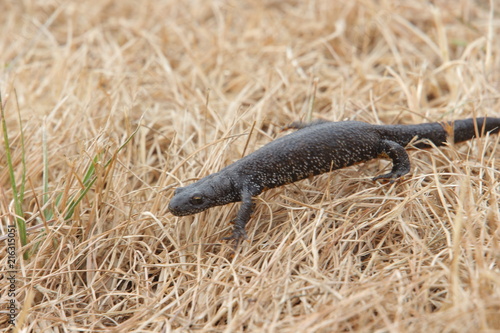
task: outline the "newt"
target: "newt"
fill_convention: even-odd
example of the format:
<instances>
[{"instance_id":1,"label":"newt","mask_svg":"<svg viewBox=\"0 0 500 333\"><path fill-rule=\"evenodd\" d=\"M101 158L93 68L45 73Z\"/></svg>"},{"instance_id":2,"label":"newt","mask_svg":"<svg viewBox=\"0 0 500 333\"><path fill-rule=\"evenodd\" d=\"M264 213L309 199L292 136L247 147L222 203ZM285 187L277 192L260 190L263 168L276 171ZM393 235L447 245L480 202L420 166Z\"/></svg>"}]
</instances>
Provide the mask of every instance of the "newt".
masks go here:
<instances>
[{"instance_id":1,"label":"newt","mask_svg":"<svg viewBox=\"0 0 500 333\"><path fill-rule=\"evenodd\" d=\"M500 129L500 118L485 117L464 119L451 122L439 122L410 125L375 125L358 121L343 121L339 122L319 121L308 123L294 123L288 127L299 130L275 140L215 173L209 175L185 187L177 187L167 209L175 216L183 216L198 213L213 207L241 201L242 203L235 219L232 235L223 239L236 241L235 248L243 240L247 238L245 227L254 209L252 198L267 190L317 175L377 158L391 158L393 163L391 172L374 177L373 181L381 179L393 182L410 171L410 160L405 148L427 148L445 145L449 136L451 142L457 143L469 140L487 133L498 133Z\"/></svg>"}]
</instances>

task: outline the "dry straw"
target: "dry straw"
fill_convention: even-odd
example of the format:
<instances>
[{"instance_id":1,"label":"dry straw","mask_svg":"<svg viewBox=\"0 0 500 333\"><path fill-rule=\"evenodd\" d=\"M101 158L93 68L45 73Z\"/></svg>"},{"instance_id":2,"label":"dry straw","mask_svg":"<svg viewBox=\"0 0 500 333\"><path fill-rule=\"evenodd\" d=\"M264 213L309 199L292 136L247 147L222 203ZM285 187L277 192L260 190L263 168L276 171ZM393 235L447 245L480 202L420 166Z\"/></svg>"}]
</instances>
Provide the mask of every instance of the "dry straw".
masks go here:
<instances>
[{"instance_id":1,"label":"dry straw","mask_svg":"<svg viewBox=\"0 0 500 333\"><path fill-rule=\"evenodd\" d=\"M187 1L3 1L0 5L0 61L2 68L0 80L8 142L4 138L0 149L1 268L7 270L8 225L18 216L26 220L27 246L16 245L16 331L23 332L117 331L296 332L464 332L500 330L499 211L500 149L497 135L454 146L411 152L412 173L398 184L373 183L370 178L390 167L387 161L373 161L266 192L257 200L257 208L248 228L249 239L235 253L220 238L227 236L238 205L219 207L194 216L177 218L165 209L175 187L211 173L281 135L280 126L302 119L359 120L375 123L418 123L487 115L499 117L500 48L498 16L494 1L311 1L231 0ZM0 327L10 328L7 308L10 283L0 278L1 299ZM16 205L6 152L17 187L25 179L21 211Z\"/></svg>"}]
</instances>

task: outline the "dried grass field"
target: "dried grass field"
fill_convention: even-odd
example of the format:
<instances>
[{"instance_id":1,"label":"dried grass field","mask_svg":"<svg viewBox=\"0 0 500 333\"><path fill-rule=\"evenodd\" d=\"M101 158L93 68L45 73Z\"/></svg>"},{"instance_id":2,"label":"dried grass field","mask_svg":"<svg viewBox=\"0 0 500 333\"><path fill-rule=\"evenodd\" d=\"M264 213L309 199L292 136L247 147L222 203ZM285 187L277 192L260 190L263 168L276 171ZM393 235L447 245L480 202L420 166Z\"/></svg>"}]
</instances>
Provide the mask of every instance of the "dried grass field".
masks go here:
<instances>
[{"instance_id":1,"label":"dried grass field","mask_svg":"<svg viewBox=\"0 0 500 333\"><path fill-rule=\"evenodd\" d=\"M412 172L397 183L372 182L372 177L391 170L390 160L375 160L267 191L255 199L256 210L247 228L249 238L236 251L222 238L229 235L239 204L229 204L187 217L174 217L166 208L175 188L215 172L285 133L281 127L299 119L358 120L376 124L411 124L481 116L500 117L500 7L496 1L304 0L80 1L1 1L0 6L0 89L3 108L0 155L0 329L21 332L199 332L500 332L500 144L496 134L441 148L409 150Z\"/></svg>"}]
</instances>

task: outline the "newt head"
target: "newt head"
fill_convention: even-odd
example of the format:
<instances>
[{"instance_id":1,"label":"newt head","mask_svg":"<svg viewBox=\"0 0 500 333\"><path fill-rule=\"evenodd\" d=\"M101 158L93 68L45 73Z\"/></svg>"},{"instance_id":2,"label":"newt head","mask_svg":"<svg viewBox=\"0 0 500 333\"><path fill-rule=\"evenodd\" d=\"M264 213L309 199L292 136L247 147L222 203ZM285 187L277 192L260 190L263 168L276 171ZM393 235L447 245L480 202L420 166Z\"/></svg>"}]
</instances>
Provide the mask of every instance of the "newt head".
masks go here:
<instances>
[{"instance_id":1,"label":"newt head","mask_svg":"<svg viewBox=\"0 0 500 333\"><path fill-rule=\"evenodd\" d=\"M176 216L184 216L198 213L215 206L223 205L240 200L239 199L239 193L235 192L230 179L221 177L215 174L206 177L194 183L184 187L180 187L176 189L172 198L169 203L168 208L171 213Z\"/></svg>"},{"instance_id":2,"label":"newt head","mask_svg":"<svg viewBox=\"0 0 500 333\"><path fill-rule=\"evenodd\" d=\"M210 200L208 200L206 195L198 191L189 190L189 186L185 187L180 187L175 190L173 197L169 203L168 208L171 213L177 216L183 216L197 213L209 208L213 206L210 205Z\"/></svg>"}]
</instances>

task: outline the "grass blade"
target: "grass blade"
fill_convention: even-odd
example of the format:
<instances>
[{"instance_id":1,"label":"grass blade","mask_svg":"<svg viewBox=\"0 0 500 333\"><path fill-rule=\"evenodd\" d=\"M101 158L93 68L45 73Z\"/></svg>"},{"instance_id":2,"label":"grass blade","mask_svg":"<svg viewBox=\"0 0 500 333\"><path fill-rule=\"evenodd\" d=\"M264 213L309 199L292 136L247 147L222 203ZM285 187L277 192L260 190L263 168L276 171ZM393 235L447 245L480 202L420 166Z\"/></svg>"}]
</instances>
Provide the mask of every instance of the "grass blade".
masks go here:
<instances>
[{"instance_id":1,"label":"grass blade","mask_svg":"<svg viewBox=\"0 0 500 333\"><path fill-rule=\"evenodd\" d=\"M83 199L91 188L97 179L97 177L95 174L95 166L98 162L100 158L100 153L94 157L93 162L89 167L83 179L84 188L79 194L76 199L72 200L71 201L66 211L65 220L68 220L72 218L76 207ZM140 127L140 124L129 137L125 141L115 152L111 158L105 163L104 167L107 168L116 157L119 152L126 146L135 135L138 131Z\"/></svg>"},{"instance_id":2,"label":"grass blade","mask_svg":"<svg viewBox=\"0 0 500 333\"><path fill-rule=\"evenodd\" d=\"M0 92L0 109L4 143L11 187L13 195L17 226L22 247L27 244L26 225L24 218L24 214L22 206L22 202L24 197L25 177L26 171L24 141L21 119L19 114L19 118L21 131L22 164L23 165L21 187L18 192L12 160L12 156L10 148L10 144L8 135L3 102L2 97ZM23 255L24 259L28 259L30 254L26 251ZM19 107L17 112L19 113Z\"/></svg>"}]
</instances>

